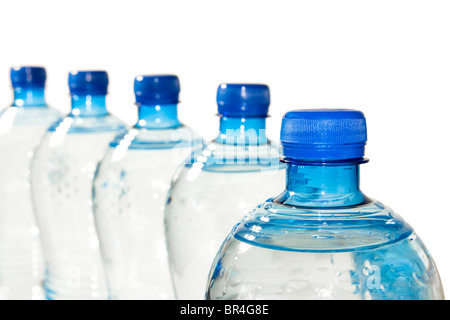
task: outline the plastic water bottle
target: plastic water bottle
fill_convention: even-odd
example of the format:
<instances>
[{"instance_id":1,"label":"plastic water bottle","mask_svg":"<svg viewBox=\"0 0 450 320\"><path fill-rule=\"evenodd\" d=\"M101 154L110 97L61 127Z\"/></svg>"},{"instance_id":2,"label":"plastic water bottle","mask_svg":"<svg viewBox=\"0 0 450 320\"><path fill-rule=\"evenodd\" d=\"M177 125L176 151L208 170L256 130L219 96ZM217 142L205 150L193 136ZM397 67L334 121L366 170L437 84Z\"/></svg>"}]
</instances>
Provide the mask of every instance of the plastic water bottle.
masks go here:
<instances>
[{"instance_id":1,"label":"plastic water bottle","mask_svg":"<svg viewBox=\"0 0 450 320\"><path fill-rule=\"evenodd\" d=\"M444 299L443 290L436 267L427 249L411 227L399 216L383 204L364 195L359 188L359 165L368 161L363 157L366 140L366 123L364 115L359 111L339 109L289 111L283 118L281 132L282 160L286 165L286 190L258 206L235 227L223 244L212 266L207 287L206 299L380 299L384 300L417 299Z\"/></svg>"},{"instance_id":2,"label":"plastic water bottle","mask_svg":"<svg viewBox=\"0 0 450 320\"><path fill-rule=\"evenodd\" d=\"M267 85L245 84L221 84L218 89L217 95L218 111L220 118L220 131L216 139L194 153L193 157L174 175L165 212L167 240L170 266L177 299L204 299L205 287L210 266L221 243L233 225L237 222L255 206L275 192L282 190L284 182L284 171L279 161L279 147L268 140L265 131L270 97Z\"/></svg>"},{"instance_id":3,"label":"plastic water bottle","mask_svg":"<svg viewBox=\"0 0 450 320\"><path fill-rule=\"evenodd\" d=\"M110 292L112 299L173 299L174 297L167 257L164 222L164 207L171 178L176 169L185 158L189 156L196 146L201 146L202 139L178 120L177 107L180 88L178 77L172 75L157 75L153 76L139 76L135 79L134 88L138 110L138 121L130 130L116 137L110 144L108 151L98 167L94 181L94 213L102 254L104 259Z\"/></svg>"},{"instance_id":4,"label":"plastic water bottle","mask_svg":"<svg viewBox=\"0 0 450 320\"><path fill-rule=\"evenodd\" d=\"M117 133L125 129L125 125L118 119L107 112L105 101L107 91L108 77L105 71L81 71L69 73L69 84L72 102L72 109L69 115L48 129L32 160L32 192L38 224L40 229L46 263L45 291L47 299L104 299L108 297L105 277L92 210L92 184L96 166L108 144Z\"/></svg>"},{"instance_id":5,"label":"plastic water bottle","mask_svg":"<svg viewBox=\"0 0 450 320\"><path fill-rule=\"evenodd\" d=\"M60 116L59 112L47 106L44 95L46 72L43 67L13 67L11 71L11 80L14 93L14 103L0 113L0 253L0 299L43 299L42 283L44 266L38 230L33 212L30 189L30 164L34 149L48 126Z\"/></svg>"}]
</instances>

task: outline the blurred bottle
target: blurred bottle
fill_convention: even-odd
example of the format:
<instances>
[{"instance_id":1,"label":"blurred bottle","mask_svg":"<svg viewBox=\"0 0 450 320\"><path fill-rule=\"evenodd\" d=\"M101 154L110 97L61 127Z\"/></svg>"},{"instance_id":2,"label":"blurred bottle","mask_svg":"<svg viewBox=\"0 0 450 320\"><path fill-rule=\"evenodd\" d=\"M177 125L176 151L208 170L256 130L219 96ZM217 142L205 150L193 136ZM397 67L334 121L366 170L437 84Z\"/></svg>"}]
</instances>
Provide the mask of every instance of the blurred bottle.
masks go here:
<instances>
[{"instance_id":1,"label":"blurred bottle","mask_svg":"<svg viewBox=\"0 0 450 320\"><path fill-rule=\"evenodd\" d=\"M284 115L281 131L281 142L284 154L282 161L287 164L286 190L258 206L233 229L217 255L211 270L207 291L207 299L358 299L391 300L443 299L444 295L438 272L428 251L410 226L390 209L379 202L366 197L359 189L359 165L368 161L364 158L364 148L367 140L365 116L360 112L352 110L319 109L293 111Z\"/></svg>"},{"instance_id":2,"label":"blurred bottle","mask_svg":"<svg viewBox=\"0 0 450 320\"><path fill-rule=\"evenodd\" d=\"M138 120L135 126L127 132L116 137L110 144L108 151L98 167L94 181L94 214L102 252L104 260L112 299L174 299L167 257L164 229L164 207L171 178L175 170L192 151L195 146L201 146L202 139L178 120L177 107L180 88L178 77L171 75L157 75L155 76L138 76L135 80L134 87L138 109Z\"/></svg>"},{"instance_id":3,"label":"blurred bottle","mask_svg":"<svg viewBox=\"0 0 450 320\"><path fill-rule=\"evenodd\" d=\"M43 273L43 260L39 234L32 208L29 177L31 159L34 149L48 126L60 117L60 113L48 107L44 96L46 77L46 70L41 67L13 67L11 71L11 80L14 93L14 103L0 113L0 213L0 299L43 299L42 285Z\"/></svg>"},{"instance_id":4,"label":"blurred bottle","mask_svg":"<svg viewBox=\"0 0 450 320\"><path fill-rule=\"evenodd\" d=\"M92 211L92 183L96 166L108 144L114 136L125 129L125 125L118 119L107 112L105 101L107 92L108 78L105 71L81 71L69 73L69 84L72 101L72 109L69 115L48 129L32 160L31 178L33 200L41 235L46 263L45 291L47 299L107 299L107 288Z\"/></svg>"},{"instance_id":5,"label":"blurred bottle","mask_svg":"<svg viewBox=\"0 0 450 320\"><path fill-rule=\"evenodd\" d=\"M216 139L196 152L190 160L174 175L165 212L166 230L170 267L177 299L203 299L208 272L215 255L221 243L233 225L258 203L265 200L272 194L282 190L284 182L284 172L279 164L279 148L268 140L265 133L266 121L270 100L268 87L264 85L246 84L223 84L218 87L217 97L218 109L220 117L220 132Z\"/></svg>"}]
</instances>

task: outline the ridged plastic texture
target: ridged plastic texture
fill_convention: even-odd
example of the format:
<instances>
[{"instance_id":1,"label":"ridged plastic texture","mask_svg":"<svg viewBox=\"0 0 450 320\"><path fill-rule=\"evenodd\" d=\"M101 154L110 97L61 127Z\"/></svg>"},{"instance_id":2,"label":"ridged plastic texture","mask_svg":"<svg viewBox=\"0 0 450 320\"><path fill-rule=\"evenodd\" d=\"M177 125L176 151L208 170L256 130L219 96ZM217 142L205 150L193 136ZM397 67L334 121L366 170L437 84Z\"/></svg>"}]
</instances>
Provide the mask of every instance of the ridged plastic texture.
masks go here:
<instances>
[{"instance_id":1,"label":"ridged plastic texture","mask_svg":"<svg viewBox=\"0 0 450 320\"><path fill-rule=\"evenodd\" d=\"M224 84L219 85L217 92L217 97L218 113L223 116L232 117L266 117L268 113L268 109L270 104L270 97L269 86L262 84Z\"/></svg>"},{"instance_id":2,"label":"ridged plastic texture","mask_svg":"<svg viewBox=\"0 0 450 320\"><path fill-rule=\"evenodd\" d=\"M175 104L179 102L180 85L178 77L174 75L145 75L135 77L134 88L136 99L136 103L139 104L155 105L160 104Z\"/></svg>"},{"instance_id":3,"label":"ridged plastic texture","mask_svg":"<svg viewBox=\"0 0 450 320\"><path fill-rule=\"evenodd\" d=\"M74 95L88 95L86 94L95 95L97 94L102 95L107 94L108 83L109 83L107 72L103 71L73 71L69 73L68 82L70 93Z\"/></svg>"},{"instance_id":4,"label":"ridged plastic texture","mask_svg":"<svg viewBox=\"0 0 450 320\"><path fill-rule=\"evenodd\" d=\"M13 87L44 87L46 80L46 72L45 68L41 67L27 66L22 66L20 67L11 67L10 73L11 83Z\"/></svg>"},{"instance_id":5,"label":"ridged plastic texture","mask_svg":"<svg viewBox=\"0 0 450 320\"><path fill-rule=\"evenodd\" d=\"M364 156L364 148L367 138L366 120L363 113L357 110L341 109L307 109L288 112L283 116L280 138L283 149L283 153L286 158L305 160L337 160L361 158Z\"/></svg>"}]
</instances>

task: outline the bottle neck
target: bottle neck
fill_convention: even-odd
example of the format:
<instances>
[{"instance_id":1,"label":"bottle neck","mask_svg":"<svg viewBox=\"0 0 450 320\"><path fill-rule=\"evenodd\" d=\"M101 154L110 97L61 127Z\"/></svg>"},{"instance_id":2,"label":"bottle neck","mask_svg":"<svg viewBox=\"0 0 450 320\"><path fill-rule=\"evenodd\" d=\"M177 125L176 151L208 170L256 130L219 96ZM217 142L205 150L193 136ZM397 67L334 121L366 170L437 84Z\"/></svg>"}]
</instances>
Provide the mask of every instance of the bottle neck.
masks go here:
<instances>
[{"instance_id":1,"label":"bottle neck","mask_svg":"<svg viewBox=\"0 0 450 320\"><path fill-rule=\"evenodd\" d=\"M219 134L215 141L223 144L246 145L256 145L265 144L269 141L266 136L266 118L264 117L253 118L235 117L229 117L221 116L220 121Z\"/></svg>"},{"instance_id":2,"label":"bottle neck","mask_svg":"<svg viewBox=\"0 0 450 320\"><path fill-rule=\"evenodd\" d=\"M178 119L177 104L157 105L148 105L140 104L138 107L138 120L136 126L137 128L154 129L162 129L175 128L180 126L181 124Z\"/></svg>"},{"instance_id":3,"label":"bottle neck","mask_svg":"<svg viewBox=\"0 0 450 320\"><path fill-rule=\"evenodd\" d=\"M32 88L14 87L14 97L13 106L24 107L46 107L45 95L45 91L43 87L41 88Z\"/></svg>"},{"instance_id":4,"label":"bottle neck","mask_svg":"<svg viewBox=\"0 0 450 320\"><path fill-rule=\"evenodd\" d=\"M106 95L72 95L71 105L72 105L71 115L75 116L86 117L96 117L105 116L109 114L106 108Z\"/></svg>"},{"instance_id":5,"label":"bottle neck","mask_svg":"<svg viewBox=\"0 0 450 320\"><path fill-rule=\"evenodd\" d=\"M356 205L364 202L365 197L359 188L359 164L338 166L323 166L299 165L288 163L286 171L286 188L283 203L290 205L313 207L338 207Z\"/></svg>"}]
</instances>

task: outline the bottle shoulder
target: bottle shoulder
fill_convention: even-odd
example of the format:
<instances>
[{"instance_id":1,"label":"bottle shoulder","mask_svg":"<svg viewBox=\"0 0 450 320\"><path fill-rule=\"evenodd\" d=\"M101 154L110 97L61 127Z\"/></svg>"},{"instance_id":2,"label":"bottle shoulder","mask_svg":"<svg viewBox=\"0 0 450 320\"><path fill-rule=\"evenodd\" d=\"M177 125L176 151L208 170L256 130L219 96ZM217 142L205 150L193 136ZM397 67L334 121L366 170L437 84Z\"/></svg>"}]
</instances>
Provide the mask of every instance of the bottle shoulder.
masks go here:
<instances>
[{"instance_id":1,"label":"bottle shoulder","mask_svg":"<svg viewBox=\"0 0 450 320\"><path fill-rule=\"evenodd\" d=\"M272 198L257 207L238 224L234 228L232 234L237 239L254 245L273 249L308 252L344 252L366 250L389 245L410 237L414 230L398 215L388 207L378 201L367 199L364 203L353 206L329 208L313 208L288 205L275 202L276 198Z\"/></svg>"},{"instance_id":2,"label":"bottle shoulder","mask_svg":"<svg viewBox=\"0 0 450 320\"><path fill-rule=\"evenodd\" d=\"M120 133L111 141L110 146L112 148L126 147L128 149L146 150L151 149L163 149L182 148L200 146L202 143L202 137L189 127L182 125L176 128L160 129L153 129L139 128L135 126Z\"/></svg>"},{"instance_id":3,"label":"bottle shoulder","mask_svg":"<svg viewBox=\"0 0 450 320\"><path fill-rule=\"evenodd\" d=\"M74 134L97 133L101 133L112 132L116 131L121 132L126 129L126 125L124 122L113 115L109 114L104 116L83 117L75 116L70 114L55 122L48 128L48 132L62 132L66 134Z\"/></svg>"},{"instance_id":4,"label":"bottle shoulder","mask_svg":"<svg viewBox=\"0 0 450 320\"><path fill-rule=\"evenodd\" d=\"M33 107L24 107L10 106L0 111L0 126L2 129L7 128L14 126L24 126L45 125L49 125L52 123L61 119L61 113L57 110L53 108L47 106Z\"/></svg>"},{"instance_id":5,"label":"bottle shoulder","mask_svg":"<svg viewBox=\"0 0 450 320\"><path fill-rule=\"evenodd\" d=\"M185 170L195 169L210 172L225 173L258 172L262 170L280 170L285 168L284 164L279 161L280 155L280 146L269 141L265 144L255 145L240 145L226 144L215 141L211 141L194 150L190 156L186 159L184 167Z\"/></svg>"},{"instance_id":6,"label":"bottle shoulder","mask_svg":"<svg viewBox=\"0 0 450 320\"><path fill-rule=\"evenodd\" d=\"M164 172L168 170L172 172L178 167L194 148L202 145L202 137L188 127L183 126L172 129L158 129L152 130L133 127L118 133L109 143L106 153L100 162L99 170L104 171L111 167L120 168L127 170L145 170L145 172L155 171ZM152 170L148 169L152 166ZM170 180L170 176L166 179Z\"/></svg>"}]
</instances>

